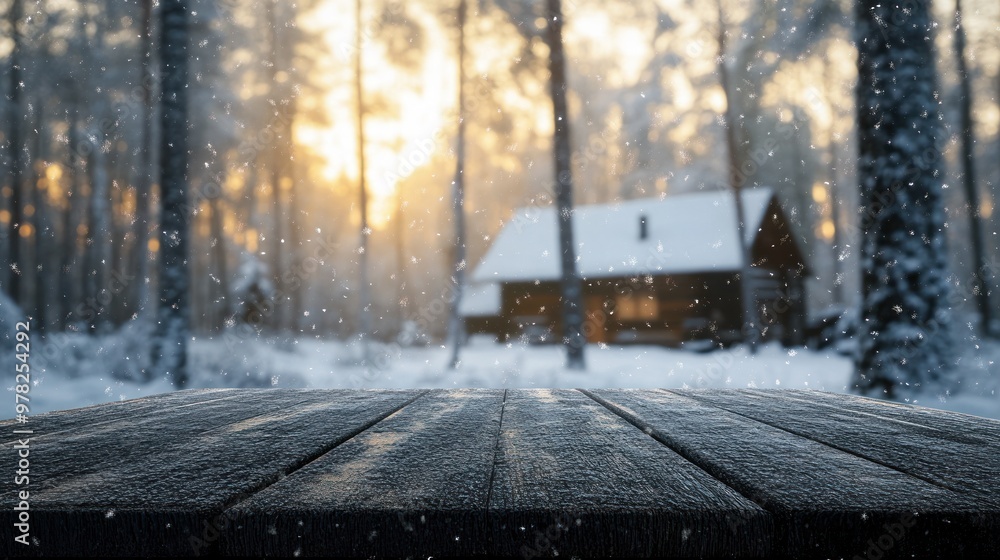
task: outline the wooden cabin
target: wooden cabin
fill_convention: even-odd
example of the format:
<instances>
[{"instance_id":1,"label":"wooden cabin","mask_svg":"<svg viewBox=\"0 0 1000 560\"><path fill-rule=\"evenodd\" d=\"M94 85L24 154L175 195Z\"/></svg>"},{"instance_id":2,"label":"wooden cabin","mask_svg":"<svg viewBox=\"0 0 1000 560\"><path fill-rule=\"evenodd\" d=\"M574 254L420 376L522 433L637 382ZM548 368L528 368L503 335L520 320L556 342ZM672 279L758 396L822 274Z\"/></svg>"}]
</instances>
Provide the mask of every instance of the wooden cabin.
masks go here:
<instances>
[{"instance_id":1,"label":"wooden cabin","mask_svg":"<svg viewBox=\"0 0 1000 560\"><path fill-rule=\"evenodd\" d=\"M590 343L642 343L678 345L694 342L734 343L743 340L740 277L741 260L734 198L730 191L712 191L577 207L573 217L574 239L577 244L578 270L584 284L585 334ZM519 209L503 228L473 273L473 282L460 307L470 333L491 333L501 340L522 337L533 343L561 341L560 265L556 213L554 207ZM775 194L769 188L748 189L742 194L747 218L746 241L751 246L753 287L762 339L800 345L805 319L804 288L805 261Z\"/></svg>"}]
</instances>

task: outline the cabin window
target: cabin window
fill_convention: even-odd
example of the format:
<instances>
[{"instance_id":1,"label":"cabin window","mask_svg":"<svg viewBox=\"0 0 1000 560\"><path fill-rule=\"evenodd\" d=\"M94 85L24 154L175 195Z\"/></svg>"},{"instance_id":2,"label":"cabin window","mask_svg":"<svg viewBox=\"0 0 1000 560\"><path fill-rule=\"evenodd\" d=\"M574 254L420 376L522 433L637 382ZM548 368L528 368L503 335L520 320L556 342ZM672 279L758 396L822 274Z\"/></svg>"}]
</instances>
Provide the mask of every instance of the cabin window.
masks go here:
<instances>
[{"instance_id":1,"label":"cabin window","mask_svg":"<svg viewBox=\"0 0 1000 560\"><path fill-rule=\"evenodd\" d=\"M645 321L657 319L659 315L659 308L658 301L652 292L633 292L628 294L621 294L616 297L616 308L618 317L620 321Z\"/></svg>"}]
</instances>

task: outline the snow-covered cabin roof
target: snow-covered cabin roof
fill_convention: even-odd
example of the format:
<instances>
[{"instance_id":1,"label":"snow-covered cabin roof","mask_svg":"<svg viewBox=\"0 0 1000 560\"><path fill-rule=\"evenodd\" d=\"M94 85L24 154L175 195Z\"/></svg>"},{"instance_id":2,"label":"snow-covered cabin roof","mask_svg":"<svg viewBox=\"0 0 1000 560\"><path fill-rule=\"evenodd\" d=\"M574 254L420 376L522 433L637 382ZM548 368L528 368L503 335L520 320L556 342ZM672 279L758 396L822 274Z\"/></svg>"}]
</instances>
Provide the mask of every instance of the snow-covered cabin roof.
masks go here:
<instances>
[{"instance_id":1,"label":"snow-covered cabin roof","mask_svg":"<svg viewBox=\"0 0 1000 560\"><path fill-rule=\"evenodd\" d=\"M577 206L573 214L573 235L577 246L578 270L582 277L589 278L738 270L741 264L734 198L730 190L675 195L661 198L629 200L610 205ZM555 207L519 209L503 228L473 274L474 282L549 281L560 278L560 254L558 250L558 227ZM744 210L747 216L747 243L754 240L774 194L770 187L743 190ZM640 220L645 217L647 236L643 239L640 235Z\"/></svg>"},{"instance_id":2,"label":"snow-covered cabin roof","mask_svg":"<svg viewBox=\"0 0 1000 560\"><path fill-rule=\"evenodd\" d=\"M475 284L467 286L464 293L459 306L459 313L465 317L489 317L499 315L501 308L501 286L496 283L487 283L483 284Z\"/></svg>"}]
</instances>

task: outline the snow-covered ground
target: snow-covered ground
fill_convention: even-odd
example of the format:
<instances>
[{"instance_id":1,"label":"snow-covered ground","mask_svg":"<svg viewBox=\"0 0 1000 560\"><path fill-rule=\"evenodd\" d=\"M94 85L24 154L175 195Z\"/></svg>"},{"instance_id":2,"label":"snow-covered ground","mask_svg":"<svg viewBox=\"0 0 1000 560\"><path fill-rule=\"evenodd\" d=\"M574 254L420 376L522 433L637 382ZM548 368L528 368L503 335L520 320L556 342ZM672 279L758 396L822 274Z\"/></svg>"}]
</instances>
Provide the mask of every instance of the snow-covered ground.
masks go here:
<instances>
[{"instance_id":1,"label":"snow-covered ground","mask_svg":"<svg viewBox=\"0 0 1000 560\"><path fill-rule=\"evenodd\" d=\"M402 388L445 388L468 387L495 388L617 388L785 388L847 392L852 368L851 361L831 350L786 349L778 345L765 345L757 355L750 355L744 347L700 353L654 346L590 346L587 351L588 369L584 373L563 368L564 353L560 347L497 343L475 339L463 350L461 367L451 372L444 367L449 353L442 347L404 348L393 345L373 345L374 367L367 371L361 364L361 349L357 343L306 339L281 345L256 339L196 340L191 348L192 388L219 387ZM144 383L127 379L135 375L134 337L112 335L96 341L79 335L56 340L57 352L44 352L32 367L31 414L146 396L172 390L166 379ZM971 349L961 358L962 388L953 394L926 394L912 403L1000 419L1000 343ZM1 418L14 416L13 395L9 407L0 407Z\"/></svg>"}]
</instances>

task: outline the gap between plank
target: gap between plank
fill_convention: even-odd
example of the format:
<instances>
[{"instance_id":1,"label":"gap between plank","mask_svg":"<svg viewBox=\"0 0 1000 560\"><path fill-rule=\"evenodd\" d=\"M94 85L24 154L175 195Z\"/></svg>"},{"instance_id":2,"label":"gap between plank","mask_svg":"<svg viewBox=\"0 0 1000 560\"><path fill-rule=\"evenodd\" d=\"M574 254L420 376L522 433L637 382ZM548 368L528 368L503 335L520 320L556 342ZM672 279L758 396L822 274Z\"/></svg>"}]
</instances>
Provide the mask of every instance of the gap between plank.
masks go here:
<instances>
[{"instance_id":1,"label":"gap between plank","mask_svg":"<svg viewBox=\"0 0 1000 560\"><path fill-rule=\"evenodd\" d=\"M953 431L941 429L931 425L918 423L882 415L872 412L838 407L830 403L811 400L795 395L783 394L779 397L812 406L819 406L834 410L840 413L847 413L875 418L891 424L896 424L910 427L918 431L922 430L933 433L919 434L929 437L947 440L956 443L971 445L988 445L989 442L973 437L957 434ZM757 398L768 399L775 398L757 393L749 393ZM884 404L884 402L868 398L875 404Z\"/></svg>"},{"instance_id":2,"label":"gap between plank","mask_svg":"<svg viewBox=\"0 0 1000 560\"><path fill-rule=\"evenodd\" d=\"M489 510L491 502L496 468L500 447L500 439L502 431L502 427L503 417L505 409L508 390L504 388L504 393L502 399L500 415L494 449L494 456L491 469L486 505L486 509Z\"/></svg>"},{"instance_id":3,"label":"gap between plank","mask_svg":"<svg viewBox=\"0 0 1000 560\"><path fill-rule=\"evenodd\" d=\"M289 467L278 472L271 476L256 487L241 493L221 505L220 509L222 513L272 486L284 478L289 476L338 447L371 428L432 391L425 390L404 402L399 406L379 416L347 434L347 436L321 448L316 452L294 463Z\"/></svg>"},{"instance_id":4,"label":"gap between plank","mask_svg":"<svg viewBox=\"0 0 1000 560\"><path fill-rule=\"evenodd\" d=\"M856 451L825 441L816 438L804 432L782 426L769 421L758 419L728 408L719 404L703 400L696 396L679 394L669 390L662 390L678 397L691 399L703 405L710 406L777 429L808 440L879 465L889 469L920 480L935 486L965 496L966 492L960 488L956 488L939 481L934 480L928 477L910 472L894 466L860 452Z\"/></svg>"},{"instance_id":5,"label":"gap between plank","mask_svg":"<svg viewBox=\"0 0 1000 560\"><path fill-rule=\"evenodd\" d=\"M732 490L770 514L776 514L763 503L753 497L751 492L746 492L726 481L719 471L707 463L690 455L686 452L667 441L656 429L602 397L586 389L576 389L638 429L648 436L677 454L685 460L711 477Z\"/></svg>"}]
</instances>

